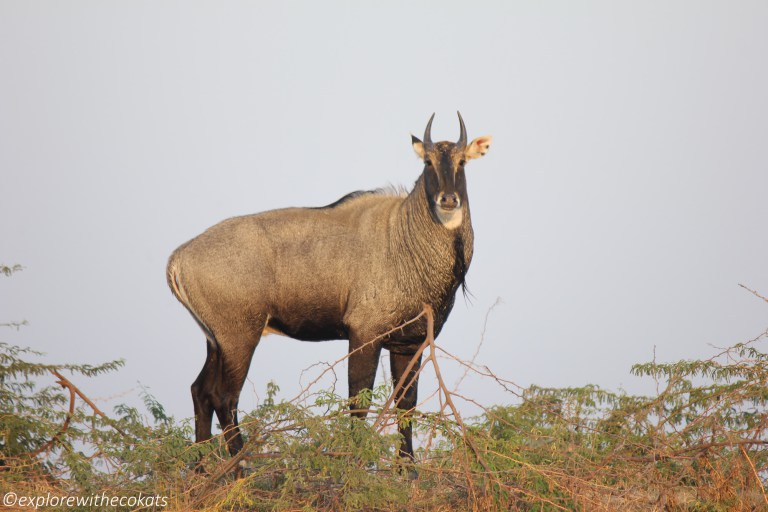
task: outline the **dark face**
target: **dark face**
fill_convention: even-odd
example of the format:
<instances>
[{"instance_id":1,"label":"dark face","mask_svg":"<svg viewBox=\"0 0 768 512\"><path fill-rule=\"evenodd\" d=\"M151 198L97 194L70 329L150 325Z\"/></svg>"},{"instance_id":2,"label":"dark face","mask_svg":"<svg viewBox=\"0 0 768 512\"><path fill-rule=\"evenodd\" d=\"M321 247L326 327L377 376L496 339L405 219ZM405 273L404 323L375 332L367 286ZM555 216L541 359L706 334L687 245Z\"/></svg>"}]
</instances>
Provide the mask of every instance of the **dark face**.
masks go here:
<instances>
[{"instance_id":1,"label":"dark face","mask_svg":"<svg viewBox=\"0 0 768 512\"><path fill-rule=\"evenodd\" d=\"M424 164L424 176L428 198L433 208L441 210L443 214L450 214L464 205L467 199L466 183L464 170L465 160L464 151L455 144L450 142L437 142L430 150L425 151Z\"/></svg>"},{"instance_id":2,"label":"dark face","mask_svg":"<svg viewBox=\"0 0 768 512\"><path fill-rule=\"evenodd\" d=\"M432 117L428 123L423 142L412 135L412 141L414 149L424 162L424 168L423 172L426 194L434 217L448 229L454 229L460 225L463 219L465 207L467 203L467 195L465 175L466 153L466 134L463 123L459 114L461 125L461 135L459 141L455 143L446 141L431 143L431 133Z\"/></svg>"}]
</instances>

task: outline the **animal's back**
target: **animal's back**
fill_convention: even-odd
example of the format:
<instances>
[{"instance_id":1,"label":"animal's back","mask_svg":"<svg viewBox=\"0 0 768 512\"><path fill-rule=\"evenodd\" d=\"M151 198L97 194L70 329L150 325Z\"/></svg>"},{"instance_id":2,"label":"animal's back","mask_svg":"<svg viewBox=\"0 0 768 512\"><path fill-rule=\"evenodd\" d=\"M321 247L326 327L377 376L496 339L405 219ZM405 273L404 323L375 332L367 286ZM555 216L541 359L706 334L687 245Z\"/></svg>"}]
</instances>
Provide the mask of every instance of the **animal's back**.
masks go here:
<instances>
[{"instance_id":1,"label":"animal's back","mask_svg":"<svg viewBox=\"0 0 768 512\"><path fill-rule=\"evenodd\" d=\"M403 198L396 196L366 193L326 208L290 208L231 218L217 224L181 246L171 255L168 267L168 281L176 295L205 325L215 321L212 317L222 311L241 317L269 314L271 329L299 339L317 340L347 337L343 321L351 288L365 286L365 281L381 277L370 274L370 270L386 259L388 220Z\"/></svg>"}]
</instances>

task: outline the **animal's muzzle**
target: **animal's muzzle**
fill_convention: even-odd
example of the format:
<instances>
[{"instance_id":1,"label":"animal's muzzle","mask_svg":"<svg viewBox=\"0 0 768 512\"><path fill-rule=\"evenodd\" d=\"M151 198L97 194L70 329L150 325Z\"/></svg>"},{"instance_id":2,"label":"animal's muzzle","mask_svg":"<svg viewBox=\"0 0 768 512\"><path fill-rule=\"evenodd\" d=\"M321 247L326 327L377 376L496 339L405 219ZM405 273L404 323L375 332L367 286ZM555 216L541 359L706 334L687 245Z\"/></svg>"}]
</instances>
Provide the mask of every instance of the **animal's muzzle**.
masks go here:
<instances>
[{"instance_id":1,"label":"animal's muzzle","mask_svg":"<svg viewBox=\"0 0 768 512\"><path fill-rule=\"evenodd\" d=\"M437 202L438 206L444 210L450 211L456 209L460 207L460 199L457 193L442 193L437 197Z\"/></svg>"}]
</instances>

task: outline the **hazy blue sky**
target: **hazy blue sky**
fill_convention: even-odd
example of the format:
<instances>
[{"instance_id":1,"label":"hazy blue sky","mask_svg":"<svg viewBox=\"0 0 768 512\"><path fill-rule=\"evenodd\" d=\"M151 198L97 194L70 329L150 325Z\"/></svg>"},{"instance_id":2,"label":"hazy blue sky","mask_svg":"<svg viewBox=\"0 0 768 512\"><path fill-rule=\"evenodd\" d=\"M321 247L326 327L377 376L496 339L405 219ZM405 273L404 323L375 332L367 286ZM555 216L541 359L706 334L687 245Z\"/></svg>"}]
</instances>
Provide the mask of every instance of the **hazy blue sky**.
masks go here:
<instances>
[{"instance_id":1,"label":"hazy blue sky","mask_svg":"<svg viewBox=\"0 0 768 512\"><path fill-rule=\"evenodd\" d=\"M495 143L487 157L467 166L476 245L468 280L474 299L460 299L438 343L456 355L469 359L478 346L486 313L498 297L503 302L491 312L478 362L521 385L567 386L589 383L641 393L652 388L629 374L630 364L652 359L669 360L710 356L714 349L752 338L768 327L767 305L737 286L740 282L768 294L768 241L766 225L768 177L768 2L661 1L631 2L399 2L317 2L65 2L3 1L0 5L0 263L23 263L25 271L0 281L0 322L27 319L30 325L20 331L0 330L0 339L47 352L47 362L96 362L126 357L127 367L113 376L79 384L93 398L134 401L139 380L176 416L192 416L189 388L204 362L204 337L167 288L163 268L172 249L223 218L280 207L328 204L349 191L401 184L410 187L422 169L410 146L409 131L420 135L430 114L435 111L434 139L457 138L456 110L462 110L470 138L491 133ZM258 403L268 380L277 380L287 397L297 390L302 369L343 356L347 342L309 344L272 336L261 341L240 404L246 410ZM513 400L489 382L470 378L461 391L487 405ZM443 370L451 381L462 372L450 365ZM422 382L422 396L435 384L428 378ZM343 370L338 391L347 389Z\"/></svg>"}]
</instances>

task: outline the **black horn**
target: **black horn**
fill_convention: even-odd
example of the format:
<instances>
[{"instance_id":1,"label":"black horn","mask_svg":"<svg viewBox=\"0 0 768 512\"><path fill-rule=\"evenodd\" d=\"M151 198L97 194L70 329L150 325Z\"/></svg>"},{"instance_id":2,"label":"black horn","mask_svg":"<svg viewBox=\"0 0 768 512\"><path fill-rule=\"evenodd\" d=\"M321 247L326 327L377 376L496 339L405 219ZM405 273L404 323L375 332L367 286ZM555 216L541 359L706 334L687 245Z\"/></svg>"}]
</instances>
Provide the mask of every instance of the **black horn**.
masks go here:
<instances>
[{"instance_id":1,"label":"black horn","mask_svg":"<svg viewBox=\"0 0 768 512\"><path fill-rule=\"evenodd\" d=\"M467 141L467 137L465 125L463 121L462 117L459 111L457 111L458 116L460 124L460 136L456 144L462 148L466 147Z\"/></svg>"},{"instance_id":2,"label":"black horn","mask_svg":"<svg viewBox=\"0 0 768 512\"><path fill-rule=\"evenodd\" d=\"M423 143L425 147L429 147L433 145L431 138L431 127L433 120L435 116L435 113L433 113L429 120L425 130Z\"/></svg>"}]
</instances>

